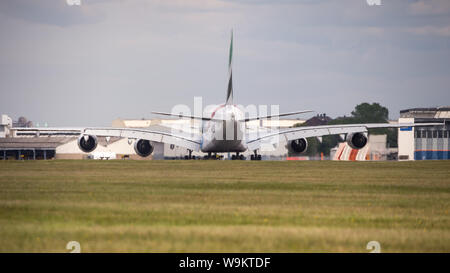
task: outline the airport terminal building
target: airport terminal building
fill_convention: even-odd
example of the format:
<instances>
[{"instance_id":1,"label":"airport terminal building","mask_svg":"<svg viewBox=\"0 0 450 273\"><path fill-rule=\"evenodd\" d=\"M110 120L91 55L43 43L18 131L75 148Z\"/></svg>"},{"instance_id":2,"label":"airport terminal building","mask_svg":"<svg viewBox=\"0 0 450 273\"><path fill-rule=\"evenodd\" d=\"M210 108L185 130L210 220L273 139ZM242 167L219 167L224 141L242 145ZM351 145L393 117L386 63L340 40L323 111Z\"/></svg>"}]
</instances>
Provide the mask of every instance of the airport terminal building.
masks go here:
<instances>
[{"instance_id":1,"label":"airport terminal building","mask_svg":"<svg viewBox=\"0 0 450 273\"><path fill-rule=\"evenodd\" d=\"M398 135L398 143L399 149L398 156L399 160L431 160L450 159L450 106L445 107L425 108L413 108L400 111L400 115L399 122L440 122L445 123L445 126L430 127L400 128Z\"/></svg>"}]
</instances>

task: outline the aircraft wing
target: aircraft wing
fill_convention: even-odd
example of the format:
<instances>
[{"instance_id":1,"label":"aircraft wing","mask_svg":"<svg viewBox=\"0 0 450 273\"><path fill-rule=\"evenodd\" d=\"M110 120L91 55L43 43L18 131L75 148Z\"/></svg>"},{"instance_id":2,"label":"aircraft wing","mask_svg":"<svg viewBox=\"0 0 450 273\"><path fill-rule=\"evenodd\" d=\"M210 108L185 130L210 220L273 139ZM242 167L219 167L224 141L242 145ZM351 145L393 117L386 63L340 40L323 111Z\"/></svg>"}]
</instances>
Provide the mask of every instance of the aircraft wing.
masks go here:
<instances>
[{"instance_id":1,"label":"aircraft wing","mask_svg":"<svg viewBox=\"0 0 450 273\"><path fill-rule=\"evenodd\" d=\"M186 148L195 151L200 151L201 135L196 132L188 132L163 126L155 125L147 128L125 128L103 127L64 128L11 128L11 130L16 132L16 135L32 135L41 136L45 135L49 136L64 135L93 135L101 137L119 137L135 139L143 139L151 141L172 144Z\"/></svg>"},{"instance_id":2,"label":"aircraft wing","mask_svg":"<svg viewBox=\"0 0 450 273\"><path fill-rule=\"evenodd\" d=\"M396 124L382 123L374 123L372 124L345 124L333 125L311 126L298 127L292 128L273 130L264 130L248 136L247 143L248 149L252 151L260 148L265 143L277 143L283 141L287 141L311 137L318 137L326 135L331 135L355 133L366 133L368 129L383 128L399 128L421 126L441 126L445 124L441 123L400 123Z\"/></svg>"},{"instance_id":3,"label":"aircraft wing","mask_svg":"<svg viewBox=\"0 0 450 273\"><path fill-rule=\"evenodd\" d=\"M222 119L218 119L205 117L201 116L190 115L176 114L172 113L160 112L152 111L151 113L159 115L171 116L181 118L193 119L198 120L209 121L213 120L214 121L222 121Z\"/></svg>"},{"instance_id":4,"label":"aircraft wing","mask_svg":"<svg viewBox=\"0 0 450 273\"><path fill-rule=\"evenodd\" d=\"M293 115L301 114L305 113L314 112L313 110L300 110L302 111L290 112L270 115L262 116L251 117L240 120L242 122L246 122L256 120L266 119L270 119L276 117L281 117Z\"/></svg>"}]
</instances>

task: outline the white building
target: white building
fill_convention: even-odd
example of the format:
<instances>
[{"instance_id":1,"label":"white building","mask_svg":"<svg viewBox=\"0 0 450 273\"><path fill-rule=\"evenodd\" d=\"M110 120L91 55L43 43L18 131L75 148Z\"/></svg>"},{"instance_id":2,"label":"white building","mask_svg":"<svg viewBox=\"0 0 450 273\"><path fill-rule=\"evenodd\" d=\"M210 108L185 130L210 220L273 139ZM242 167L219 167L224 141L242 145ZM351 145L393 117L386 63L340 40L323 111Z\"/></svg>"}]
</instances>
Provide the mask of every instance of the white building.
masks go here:
<instances>
[{"instance_id":1,"label":"white building","mask_svg":"<svg viewBox=\"0 0 450 273\"><path fill-rule=\"evenodd\" d=\"M0 138L4 138L8 135L10 134L9 129L12 125L12 120L9 116L2 114L0 117Z\"/></svg>"},{"instance_id":2,"label":"white building","mask_svg":"<svg viewBox=\"0 0 450 273\"><path fill-rule=\"evenodd\" d=\"M425 160L432 159L436 160L443 159L450 159L450 125L450 106L445 107L425 108L418 108L408 109L400 111L400 115L399 122L423 123L430 122L445 122L446 126L424 127L418 127L400 128L398 134L398 146L399 150L398 155L399 160Z\"/></svg>"}]
</instances>

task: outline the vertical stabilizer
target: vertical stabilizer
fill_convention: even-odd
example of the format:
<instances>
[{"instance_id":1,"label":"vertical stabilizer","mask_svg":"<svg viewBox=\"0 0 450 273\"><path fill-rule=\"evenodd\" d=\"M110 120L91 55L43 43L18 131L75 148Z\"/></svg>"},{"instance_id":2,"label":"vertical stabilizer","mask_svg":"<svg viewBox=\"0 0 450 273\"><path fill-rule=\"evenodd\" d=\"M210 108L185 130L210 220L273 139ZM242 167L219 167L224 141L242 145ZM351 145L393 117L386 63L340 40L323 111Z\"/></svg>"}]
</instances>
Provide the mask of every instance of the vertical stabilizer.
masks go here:
<instances>
[{"instance_id":1,"label":"vertical stabilizer","mask_svg":"<svg viewBox=\"0 0 450 273\"><path fill-rule=\"evenodd\" d=\"M228 66L229 76L227 92L226 103L228 105L233 103L233 95L232 76L232 64L233 46L233 31L231 31L231 39L229 51L229 68Z\"/></svg>"}]
</instances>

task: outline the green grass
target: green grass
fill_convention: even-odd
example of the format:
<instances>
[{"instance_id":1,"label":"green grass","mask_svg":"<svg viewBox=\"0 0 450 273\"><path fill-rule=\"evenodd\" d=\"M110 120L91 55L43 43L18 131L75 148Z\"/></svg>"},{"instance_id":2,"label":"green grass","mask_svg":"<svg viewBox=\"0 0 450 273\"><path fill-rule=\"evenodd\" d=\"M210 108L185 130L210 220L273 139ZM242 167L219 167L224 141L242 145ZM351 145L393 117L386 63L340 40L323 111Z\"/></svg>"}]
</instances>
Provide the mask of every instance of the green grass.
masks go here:
<instances>
[{"instance_id":1,"label":"green grass","mask_svg":"<svg viewBox=\"0 0 450 273\"><path fill-rule=\"evenodd\" d=\"M373 240L381 242L381 252L450 252L450 161L399 162L281 162L197 161L0 161L0 252L69 252L65 248L68 241L80 241L82 252L356 252L367 252L366 243Z\"/></svg>"}]
</instances>

